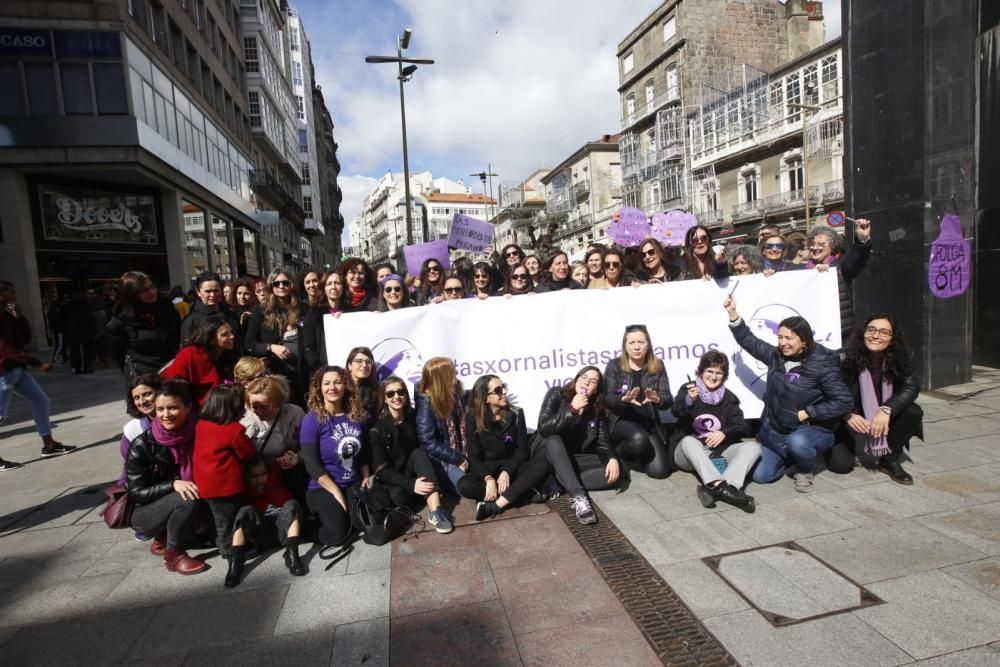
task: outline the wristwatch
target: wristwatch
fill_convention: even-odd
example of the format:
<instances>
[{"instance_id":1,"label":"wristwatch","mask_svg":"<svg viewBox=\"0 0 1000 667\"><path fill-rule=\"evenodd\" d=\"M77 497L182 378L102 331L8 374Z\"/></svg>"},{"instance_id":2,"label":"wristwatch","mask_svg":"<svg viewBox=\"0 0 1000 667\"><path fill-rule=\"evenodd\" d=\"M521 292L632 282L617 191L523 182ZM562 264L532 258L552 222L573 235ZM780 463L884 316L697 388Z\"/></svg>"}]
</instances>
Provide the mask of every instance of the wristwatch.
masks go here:
<instances>
[{"instance_id":1,"label":"wristwatch","mask_svg":"<svg viewBox=\"0 0 1000 667\"><path fill-rule=\"evenodd\" d=\"M892 412L891 408L887 406L883 405L878 408L879 410L888 416L891 416Z\"/></svg>"}]
</instances>

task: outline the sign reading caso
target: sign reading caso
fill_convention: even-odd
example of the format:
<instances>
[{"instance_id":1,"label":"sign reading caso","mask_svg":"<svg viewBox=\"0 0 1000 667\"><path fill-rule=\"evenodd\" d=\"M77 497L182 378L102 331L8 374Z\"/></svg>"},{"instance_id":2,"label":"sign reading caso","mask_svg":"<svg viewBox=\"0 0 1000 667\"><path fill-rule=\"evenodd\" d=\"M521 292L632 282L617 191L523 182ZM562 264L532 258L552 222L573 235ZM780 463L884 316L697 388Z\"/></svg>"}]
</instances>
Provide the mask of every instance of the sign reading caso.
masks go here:
<instances>
[{"instance_id":1,"label":"sign reading caso","mask_svg":"<svg viewBox=\"0 0 1000 667\"><path fill-rule=\"evenodd\" d=\"M641 323L647 325L655 353L665 363L673 394L694 373L701 355L712 348L725 352L732 361L727 386L739 396L746 417L760 416L767 366L739 349L728 327L728 318L721 305L735 281L720 283L696 280L617 290L578 290L511 298L469 299L383 313L353 313L325 319L326 348L330 364L342 362L352 347L363 345L372 348L379 381L393 374L413 385L419 382L424 362L434 356L446 356L454 360L458 376L467 389L480 375L496 374L506 382L516 403L525 411L529 428L534 429L545 390L568 382L584 366L593 365L602 370L620 354L625 325ZM798 314L809 320L818 343L835 350L841 346L839 301L836 275L832 272L800 271L780 273L768 278L758 274L739 278L738 310L757 337L775 343L780 321Z\"/></svg>"},{"instance_id":2,"label":"sign reading caso","mask_svg":"<svg viewBox=\"0 0 1000 667\"><path fill-rule=\"evenodd\" d=\"M111 192L75 186L39 184L37 188L43 236L46 241L77 241L103 243L122 243L148 245L157 245L159 240L157 231L155 199L150 195Z\"/></svg>"}]
</instances>

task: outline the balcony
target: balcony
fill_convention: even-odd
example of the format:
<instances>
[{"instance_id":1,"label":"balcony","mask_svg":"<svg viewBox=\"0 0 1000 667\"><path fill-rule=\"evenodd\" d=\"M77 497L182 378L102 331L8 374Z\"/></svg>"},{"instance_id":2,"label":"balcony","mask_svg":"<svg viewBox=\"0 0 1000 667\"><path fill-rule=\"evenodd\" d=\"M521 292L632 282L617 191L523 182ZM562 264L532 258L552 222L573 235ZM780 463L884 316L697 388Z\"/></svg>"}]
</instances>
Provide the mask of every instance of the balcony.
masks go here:
<instances>
[{"instance_id":1,"label":"balcony","mask_svg":"<svg viewBox=\"0 0 1000 667\"><path fill-rule=\"evenodd\" d=\"M723 212L720 208L716 210L703 212L696 214L700 225L708 228L719 227L723 221Z\"/></svg>"},{"instance_id":2,"label":"balcony","mask_svg":"<svg viewBox=\"0 0 1000 667\"><path fill-rule=\"evenodd\" d=\"M823 203L830 203L842 201L844 200L844 186L843 179L838 179L824 183L823 188L822 199Z\"/></svg>"},{"instance_id":3,"label":"balcony","mask_svg":"<svg viewBox=\"0 0 1000 667\"><path fill-rule=\"evenodd\" d=\"M765 209L763 200L761 198L735 205L733 209L733 222L741 221L755 218L762 217Z\"/></svg>"},{"instance_id":4,"label":"balcony","mask_svg":"<svg viewBox=\"0 0 1000 667\"><path fill-rule=\"evenodd\" d=\"M584 179L574 183L571 188L572 196L576 201L589 195L591 191L590 179Z\"/></svg>"},{"instance_id":5,"label":"balcony","mask_svg":"<svg viewBox=\"0 0 1000 667\"><path fill-rule=\"evenodd\" d=\"M805 204L805 190L799 189L769 196L764 199L764 210L770 213L773 213L803 208ZM819 188L816 186L809 186L809 201L811 206L819 204Z\"/></svg>"},{"instance_id":6,"label":"balcony","mask_svg":"<svg viewBox=\"0 0 1000 667\"><path fill-rule=\"evenodd\" d=\"M284 192L280 184L270 172L261 170L249 170L249 177L250 185L257 197L262 197L266 199L275 207L279 207L283 201L284 197Z\"/></svg>"},{"instance_id":7,"label":"balcony","mask_svg":"<svg viewBox=\"0 0 1000 667\"><path fill-rule=\"evenodd\" d=\"M655 96L652 100L637 104L634 112L624 114L621 120L623 130L627 129L633 125L653 114L664 106L671 103L680 101L679 91L679 87L675 87L659 95Z\"/></svg>"}]
</instances>

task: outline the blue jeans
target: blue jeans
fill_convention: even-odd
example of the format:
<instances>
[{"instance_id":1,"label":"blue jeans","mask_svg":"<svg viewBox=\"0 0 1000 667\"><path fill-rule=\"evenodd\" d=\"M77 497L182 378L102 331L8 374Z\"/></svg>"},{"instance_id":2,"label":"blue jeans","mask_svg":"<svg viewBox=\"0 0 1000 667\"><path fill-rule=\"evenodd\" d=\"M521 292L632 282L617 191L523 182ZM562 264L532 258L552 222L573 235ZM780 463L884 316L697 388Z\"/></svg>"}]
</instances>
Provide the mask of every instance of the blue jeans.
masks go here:
<instances>
[{"instance_id":1,"label":"blue jeans","mask_svg":"<svg viewBox=\"0 0 1000 667\"><path fill-rule=\"evenodd\" d=\"M824 428L806 425L800 427L788 435L782 435L775 432L764 422L757 437L763 446L761 458L753 472L753 482L758 483L770 483L780 478L790 466L795 466L800 472L813 473L816 457L833 447L834 441L833 432Z\"/></svg>"},{"instance_id":2,"label":"blue jeans","mask_svg":"<svg viewBox=\"0 0 1000 667\"><path fill-rule=\"evenodd\" d=\"M26 399L31 403L35 425L39 435L43 438L51 434L51 426L49 420L50 401L48 397L25 367L15 367L0 375L0 421L5 420L7 416L10 403L14 393Z\"/></svg>"},{"instance_id":3,"label":"blue jeans","mask_svg":"<svg viewBox=\"0 0 1000 667\"><path fill-rule=\"evenodd\" d=\"M450 483L451 489L442 488L441 492L449 492L453 495L460 495L458 491L458 481L467 473L458 466L440 461L429 457L437 473L437 476L443 485L446 478Z\"/></svg>"}]
</instances>

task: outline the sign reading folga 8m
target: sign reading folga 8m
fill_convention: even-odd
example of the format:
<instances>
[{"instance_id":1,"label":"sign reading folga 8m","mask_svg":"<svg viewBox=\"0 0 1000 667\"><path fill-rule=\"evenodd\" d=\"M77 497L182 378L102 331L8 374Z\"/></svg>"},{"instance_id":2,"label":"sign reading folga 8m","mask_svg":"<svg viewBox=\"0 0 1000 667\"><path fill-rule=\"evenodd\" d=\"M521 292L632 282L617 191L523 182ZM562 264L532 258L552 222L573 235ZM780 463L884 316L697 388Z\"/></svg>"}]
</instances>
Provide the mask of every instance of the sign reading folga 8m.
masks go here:
<instances>
[{"instance_id":1,"label":"sign reading folga 8m","mask_svg":"<svg viewBox=\"0 0 1000 667\"><path fill-rule=\"evenodd\" d=\"M959 216L947 215L942 219L939 237L932 243L928 267L928 282L930 291L938 298L948 298L961 295L968 289L971 272L971 261L970 244L963 236Z\"/></svg>"}]
</instances>

